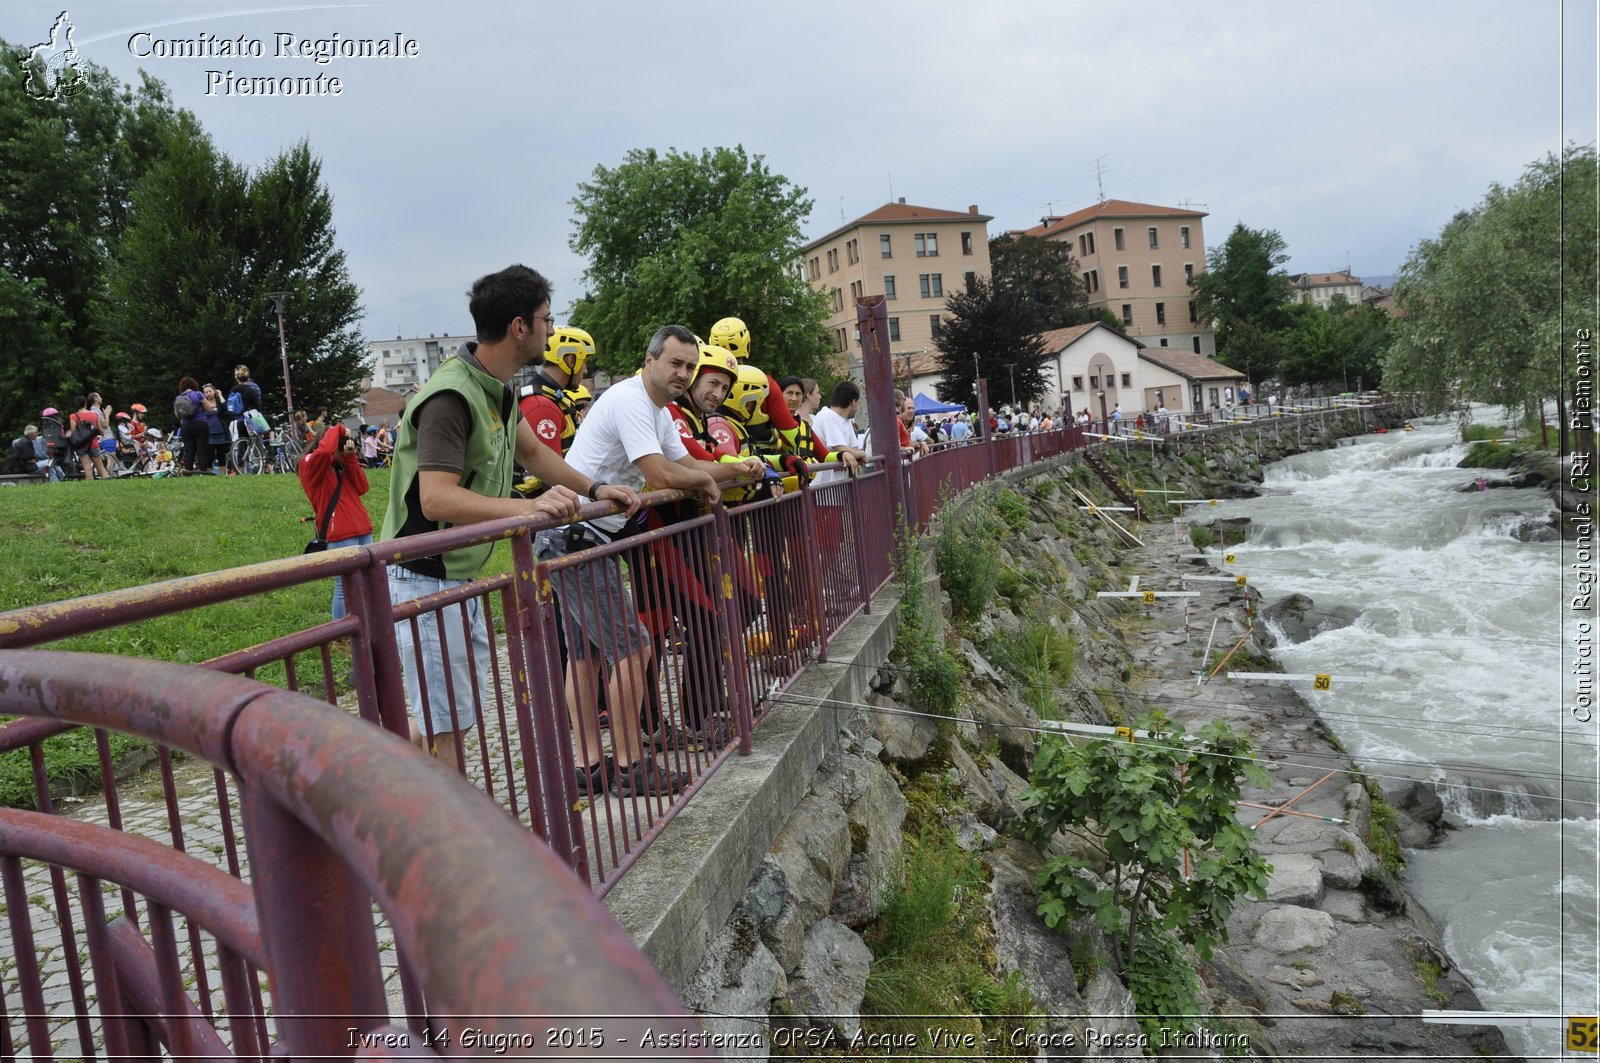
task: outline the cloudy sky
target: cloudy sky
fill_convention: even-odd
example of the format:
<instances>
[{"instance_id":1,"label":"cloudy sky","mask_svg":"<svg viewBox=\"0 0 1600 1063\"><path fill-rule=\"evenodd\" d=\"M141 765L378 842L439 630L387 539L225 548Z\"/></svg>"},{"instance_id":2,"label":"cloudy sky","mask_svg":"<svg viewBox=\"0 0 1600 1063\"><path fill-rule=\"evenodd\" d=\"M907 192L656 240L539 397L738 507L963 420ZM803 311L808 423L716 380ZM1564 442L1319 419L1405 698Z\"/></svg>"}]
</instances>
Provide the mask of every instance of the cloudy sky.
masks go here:
<instances>
[{"instance_id":1,"label":"cloudy sky","mask_svg":"<svg viewBox=\"0 0 1600 1063\"><path fill-rule=\"evenodd\" d=\"M900 196L915 204L993 214L990 234L1092 204L1100 195L1205 210L1207 245L1219 244L1236 222L1281 232L1295 270L1393 274L1416 242L1562 142L1596 139L1596 10L1592 0L1349 2L1333 5L1068 0L760 3L592 1L560 3L392 0L360 5L102 3L69 7L79 52L128 81L142 68L166 83L236 160L254 166L304 136L321 157L354 279L364 291L369 338L464 331L466 288L476 276L520 260L552 276L558 316L583 289L583 261L568 248L576 185L636 147L690 150L740 143L812 195L811 237ZM415 57L314 60L278 55L278 33L297 39L384 38L414 41ZM290 99L227 95L226 72L245 77L339 77L341 95ZM44 40L62 5L11 1L0 13L0 36L15 46ZM262 45L262 59L161 57L165 45L243 36Z\"/></svg>"}]
</instances>

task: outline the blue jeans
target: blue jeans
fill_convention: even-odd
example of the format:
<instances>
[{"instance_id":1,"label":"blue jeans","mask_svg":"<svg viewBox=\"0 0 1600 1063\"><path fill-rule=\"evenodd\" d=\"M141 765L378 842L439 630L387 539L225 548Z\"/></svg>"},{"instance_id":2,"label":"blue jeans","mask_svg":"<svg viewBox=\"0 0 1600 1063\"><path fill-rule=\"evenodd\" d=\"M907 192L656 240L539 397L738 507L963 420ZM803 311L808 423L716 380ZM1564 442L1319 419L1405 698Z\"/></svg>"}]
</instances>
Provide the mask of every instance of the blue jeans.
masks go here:
<instances>
[{"instance_id":1,"label":"blue jeans","mask_svg":"<svg viewBox=\"0 0 1600 1063\"><path fill-rule=\"evenodd\" d=\"M336 577L333 581L334 586L331 609L332 619L337 620L343 618L346 614L342 577ZM344 539L329 543L328 550L350 546L368 545L374 541L371 533Z\"/></svg>"}]
</instances>

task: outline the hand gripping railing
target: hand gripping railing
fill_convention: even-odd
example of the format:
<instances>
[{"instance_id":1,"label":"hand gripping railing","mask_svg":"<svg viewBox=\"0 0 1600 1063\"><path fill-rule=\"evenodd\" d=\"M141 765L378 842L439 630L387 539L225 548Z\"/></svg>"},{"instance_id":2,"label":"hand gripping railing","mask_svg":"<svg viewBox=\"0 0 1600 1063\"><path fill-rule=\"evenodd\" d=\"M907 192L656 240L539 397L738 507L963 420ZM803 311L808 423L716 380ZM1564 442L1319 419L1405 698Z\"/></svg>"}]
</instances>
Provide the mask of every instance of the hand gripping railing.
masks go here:
<instances>
[{"instance_id":1,"label":"hand gripping railing","mask_svg":"<svg viewBox=\"0 0 1600 1063\"><path fill-rule=\"evenodd\" d=\"M34 813L0 809L0 869L32 1056L51 1059L40 981L21 861L34 860L79 872L83 921L105 1053L114 1059L146 1055L154 1043L181 1057L227 1050L208 1001L188 999L170 915L176 911L214 936L234 1055L245 1058L286 1052L293 1057L467 1054L458 1034L469 1026L520 1055L611 1056L622 1037L634 1045L653 1015L689 1023L681 1006L623 931L564 865L483 795L403 741L305 696L239 677L173 664L57 651L0 651L0 712L122 730L197 756L238 777L253 882L248 886L158 843ZM410 1030L391 1025L371 907L375 903L392 926L400 958L428 1013L409 1016ZM101 879L145 895L150 941L139 931L137 909L106 923ZM268 974L276 1047L258 1017L247 965ZM610 1044L548 1038L547 1030L578 1026L577 1016ZM99 1057L89 1021L79 1015L79 1056Z\"/></svg>"}]
</instances>

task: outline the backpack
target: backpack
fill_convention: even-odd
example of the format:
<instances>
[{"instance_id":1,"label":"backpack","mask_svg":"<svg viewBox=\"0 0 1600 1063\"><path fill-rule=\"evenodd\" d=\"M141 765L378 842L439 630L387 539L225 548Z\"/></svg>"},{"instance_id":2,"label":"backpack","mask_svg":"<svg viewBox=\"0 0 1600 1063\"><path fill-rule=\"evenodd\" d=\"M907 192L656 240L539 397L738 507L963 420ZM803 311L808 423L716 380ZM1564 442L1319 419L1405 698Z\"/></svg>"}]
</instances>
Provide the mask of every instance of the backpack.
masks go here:
<instances>
[{"instance_id":1,"label":"backpack","mask_svg":"<svg viewBox=\"0 0 1600 1063\"><path fill-rule=\"evenodd\" d=\"M173 405L173 412L180 421L184 421L193 417L196 412L196 405L192 397L192 393L188 391L178 393Z\"/></svg>"},{"instance_id":2,"label":"backpack","mask_svg":"<svg viewBox=\"0 0 1600 1063\"><path fill-rule=\"evenodd\" d=\"M243 413L245 408L243 396L237 389L228 396L226 403L226 408L229 414L236 417Z\"/></svg>"}]
</instances>

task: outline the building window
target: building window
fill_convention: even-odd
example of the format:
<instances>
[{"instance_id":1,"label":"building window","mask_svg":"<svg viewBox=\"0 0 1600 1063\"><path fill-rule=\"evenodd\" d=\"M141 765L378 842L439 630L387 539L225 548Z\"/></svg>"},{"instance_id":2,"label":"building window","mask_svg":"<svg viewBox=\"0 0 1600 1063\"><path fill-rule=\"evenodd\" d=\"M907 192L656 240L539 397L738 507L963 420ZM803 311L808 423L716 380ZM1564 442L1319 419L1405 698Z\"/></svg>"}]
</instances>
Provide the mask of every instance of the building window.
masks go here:
<instances>
[{"instance_id":1,"label":"building window","mask_svg":"<svg viewBox=\"0 0 1600 1063\"><path fill-rule=\"evenodd\" d=\"M972 292L975 287L976 281L976 275L975 271L968 271L964 273L964 283L966 291Z\"/></svg>"},{"instance_id":2,"label":"building window","mask_svg":"<svg viewBox=\"0 0 1600 1063\"><path fill-rule=\"evenodd\" d=\"M940 338L941 334L941 319L939 315L930 315L930 330L932 338L936 340Z\"/></svg>"},{"instance_id":3,"label":"building window","mask_svg":"<svg viewBox=\"0 0 1600 1063\"><path fill-rule=\"evenodd\" d=\"M847 259L850 264L854 264L858 262L860 258L859 249L859 241L856 239L852 239L847 242Z\"/></svg>"},{"instance_id":4,"label":"building window","mask_svg":"<svg viewBox=\"0 0 1600 1063\"><path fill-rule=\"evenodd\" d=\"M1124 325L1132 325L1133 320L1132 304L1121 304L1122 320Z\"/></svg>"},{"instance_id":5,"label":"building window","mask_svg":"<svg viewBox=\"0 0 1600 1063\"><path fill-rule=\"evenodd\" d=\"M1080 257L1086 257L1095 253L1095 240L1093 232L1083 234L1079 236L1080 249Z\"/></svg>"},{"instance_id":6,"label":"building window","mask_svg":"<svg viewBox=\"0 0 1600 1063\"><path fill-rule=\"evenodd\" d=\"M1165 326L1166 322L1165 304L1161 302L1155 303L1157 324Z\"/></svg>"},{"instance_id":7,"label":"building window","mask_svg":"<svg viewBox=\"0 0 1600 1063\"><path fill-rule=\"evenodd\" d=\"M919 233L914 236L915 253L917 257L934 257L938 256L937 233Z\"/></svg>"},{"instance_id":8,"label":"building window","mask_svg":"<svg viewBox=\"0 0 1600 1063\"><path fill-rule=\"evenodd\" d=\"M1161 265L1152 265L1152 287L1159 288L1162 286L1161 275Z\"/></svg>"},{"instance_id":9,"label":"building window","mask_svg":"<svg viewBox=\"0 0 1600 1063\"><path fill-rule=\"evenodd\" d=\"M1089 382L1091 391L1099 390L1100 386L1100 378L1097 374L1091 376Z\"/></svg>"},{"instance_id":10,"label":"building window","mask_svg":"<svg viewBox=\"0 0 1600 1063\"><path fill-rule=\"evenodd\" d=\"M1120 289L1126 289L1130 287L1129 274L1129 270L1127 266L1118 266L1118 281Z\"/></svg>"},{"instance_id":11,"label":"building window","mask_svg":"<svg viewBox=\"0 0 1600 1063\"><path fill-rule=\"evenodd\" d=\"M864 294L864 281L858 280L851 283L851 292L853 300L860 300Z\"/></svg>"},{"instance_id":12,"label":"building window","mask_svg":"<svg viewBox=\"0 0 1600 1063\"><path fill-rule=\"evenodd\" d=\"M1201 337L1197 335L1192 338L1192 349L1195 354L1201 354Z\"/></svg>"},{"instance_id":13,"label":"building window","mask_svg":"<svg viewBox=\"0 0 1600 1063\"><path fill-rule=\"evenodd\" d=\"M848 349L847 342L847 332L845 328L841 327L834 330L834 340L835 350L842 353Z\"/></svg>"},{"instance_id":14,"label":"building window","mask_svg":"<svg viewBox=\"0 0 1600 1063\"><path fill-rule=\"evenodd\" d=\"M839 268L838 252L836 248L827 251L828 269L829 273L837 272Z\"/></svg>"},{"instance_id":15,"label":"building window","mask_svg":"<svg viewBox=\"0 0 1600 1063\"><path fill-rule=\"evenodd\" d=\"M896 280L894 275L884 275L885 296L886 300L894 300L897 298L896 289Z\"/></svg>"},{"instance_id":16,"label":"building window","mask_svg":"<svg viewBox=\"0 0 1600 1063\"><path fill-rule=\"evenodd\" d=\"M832 303L833 311L837 313L843 311L843 294L841 289L837 288L832 288Z\"/></svg>"},{"instance_id":17,"label":"building window","mask_svg":"<svg viewBox=\"0 0 1600 1063\"><path fill-rule=\"evenodd\" d=\"M972 233L969 231L961 231L961 243L963 255L973 255L973 248Z\"/></svg>"},{"instance_id":18,"label":"building window","mask_svg":"<svg viewBox=\"0 0 1600 1063\"><path fill-rule=\"evenodd\" d=\"M881 258L892 258L892 240L890 234L880 234L880 254Z\"/></svg>"},{"instance_id":19,"label":"building window","mask_svg":"<svg viewBox=\"0 0 1600 1063\"><path fill-rule=\"evenodd\" d=\"M1098 281L1098 270L1087 270L1083 275L1085 290L1085 294L1092 294L1098 291L1100 287Z\"/></svg>"},{"instance_id":20,"label":"building window","mask_svg":"<svg viewBox=\"0 0 1600 1063\"><path fill-rule=\"evenodd\" d=\"M1169 345L1167 337L1161 337L1159 343L1160 347L1166 347Z\"/></svg>"},{"instance_id":21,"label":"building window","mask_svg":"<svg viewBox=\"0 0 1600 1063\"><path fill-rule=\"evenodd\" d=\"M1189 320L1192 322L1198 322L1197 304L1196 301L1191 300L1188 304L1189 312Z\"/></svg>"},{"instance_id":22,"label":"building window","mask_svg":"<svg viewBox=\"0 0 1600 1063\"><path fill-rule=\"evenodd\" d=\"M812 280L816 280L820 278L821 274L820 261L819 257L814 256L810 260L810 275Z\"/></svg>"},{"instance_id":23,"label":"building window","mask_svg":"<svg viewBox=\"0 0 1600 1063\"><path fill-rule=\"evenodd\" d=\"M1121 226L1113 229L1114 235L1114 245L1116 250L1121 251L1125 250L1125 241L1124 230Z\"/></svg>"},{"instance_id":24,"label":"building window","mask_svg":"<svg viewBox=\"0 0 1600 1063\"><path fill-rule=\"evenodd\" d=\"M1152 249L1158 249L1158 231L1156 227L1152 226L1147 229L1149 246Z\"/></svg>"},{"instance_id":25,"label":"building window","mask_svg":"<svg viewBox=\"0 0 1600 1063\"><path fill-rule=\"evenodd\" d=\"M1072 390L1077 391L1083 391L1083 380L1082 376L1074 376L1072 379Z\"/></svg>"},{"instance_id":26,"label":"building window","mask_svg":"<svg viewBox=\"0 0 1600 1063\"><path fill-rule=\"evenodd\" d=\"M1191 247L1190 238L1190 228L1187 226L1180 226L1180 243L1182 248L1187 249Z\"/></svg>"},{"instance_id":27,"label":"building window","mask_svg":"<svg viewBox=\"0 0 1600 1063\"><path fill-rule=\"evenodd\" d=\"M1192 263L1185 263L1184 267L1186 283L1192 284L1194 273L1194 267Z\"/></svg>"},{"instance_id":28,"label":"building window","mask_svg":"<svg viewBox=\"0 0 1600 1063\"><path fill-rule=\"evenodd\" d=\"M1121 374L1121 387L1126 389L1131 387L1131 374L1126 372Z\"/></svg>"},{"instance_id":29,"label":"building window","mask_svg":"<svg viewBox=\"0 0 1600 1063\"><path fill-rule=\"evenodd\" d=\"M898 317L891 317L889 320L889 337L892 342L900 342L901 338L900 325Z\"/></svg>"},{"instance_id":30,"label":"building window","mask_svg":"<svg viewBox=\"0 0 1600 1063\"><path fill-rule=\"evenodd\" d=\"M925 299L942 297L942 274L935 273L919 275L919 284L921 297Z\"/></svg>"}]
</instances>

